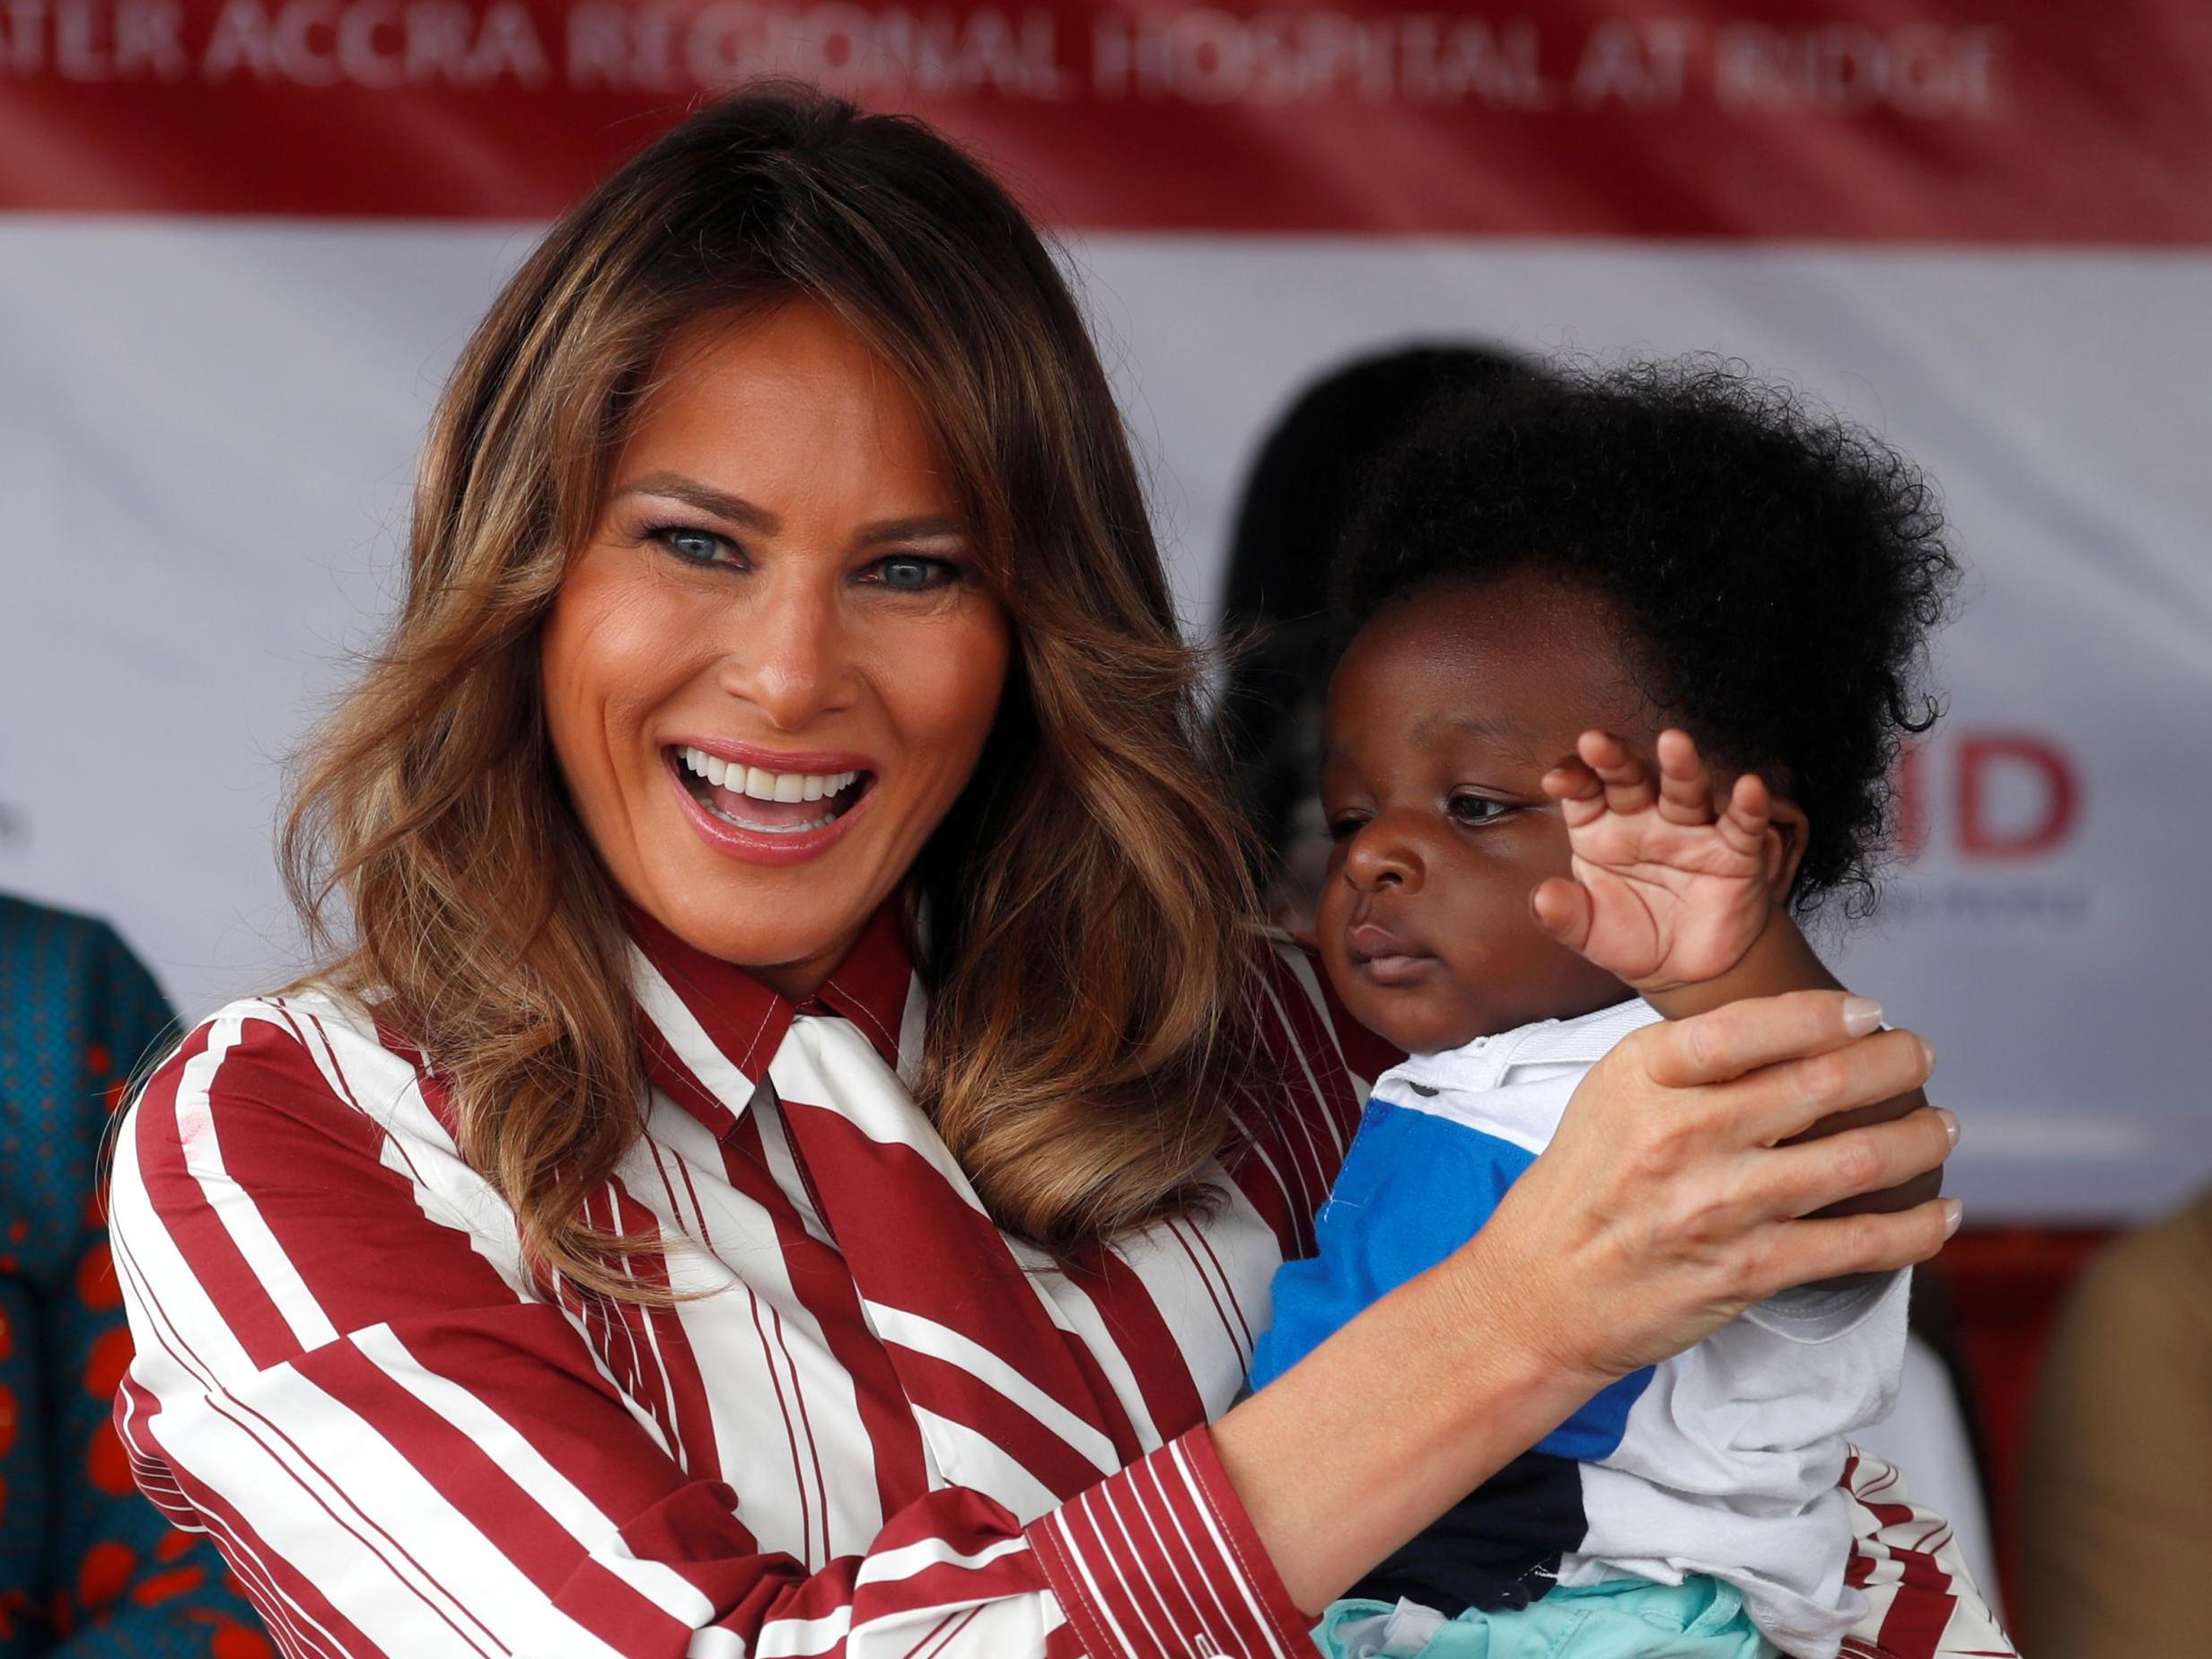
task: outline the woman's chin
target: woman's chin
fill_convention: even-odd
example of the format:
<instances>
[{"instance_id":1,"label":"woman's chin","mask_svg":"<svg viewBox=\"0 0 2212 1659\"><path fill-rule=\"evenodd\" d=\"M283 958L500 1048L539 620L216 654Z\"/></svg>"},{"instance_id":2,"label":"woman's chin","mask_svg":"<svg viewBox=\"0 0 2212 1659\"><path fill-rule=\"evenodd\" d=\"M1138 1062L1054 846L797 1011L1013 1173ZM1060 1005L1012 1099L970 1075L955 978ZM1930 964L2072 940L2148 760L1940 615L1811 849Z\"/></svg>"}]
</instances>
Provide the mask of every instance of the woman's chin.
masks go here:
<instances>
[{"instance_id":1,"label":"woman's chin","mask_svg":"<svg viewBox=\"0 0 2212 1659\"><path fill-rule=\"evenodd\" d=\"M739 967L773 983L785 974L815 970L823 974L837 964L865 926L869 912L861 912L848 918L794 906L790 926L777 926L774 918L754 915L742 924L733 925L727 908L711 902L686 902L674 908L674 914L654 912L654 917L688 945L706 955Z\"/></svg>"},{"instance_id":2,"label":"woman's chin","mask_svg":"<svg viewBox=\"0 0 2212 1659\"><path fill-rule=\"evenodd\" d=\"M859 868L865 861L845 856L782 867L740 863L677 841L623 883L626 899L685 944L708 956L764 975L779 967L818 962L826 970L842 957L882 903Z\"/></svg>"}]
</instances>

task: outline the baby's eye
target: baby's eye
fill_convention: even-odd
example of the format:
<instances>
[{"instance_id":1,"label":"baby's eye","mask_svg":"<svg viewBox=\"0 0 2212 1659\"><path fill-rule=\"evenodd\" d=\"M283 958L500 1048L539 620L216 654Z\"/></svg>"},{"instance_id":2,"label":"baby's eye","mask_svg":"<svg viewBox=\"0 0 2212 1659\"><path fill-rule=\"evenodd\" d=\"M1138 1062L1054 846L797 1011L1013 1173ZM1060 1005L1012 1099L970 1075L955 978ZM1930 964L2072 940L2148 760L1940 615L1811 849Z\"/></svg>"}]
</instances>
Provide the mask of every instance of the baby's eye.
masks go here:
<instances>
[{"instance_id":1,"label":"baby's eye","mask_svg":"<svg viewBox=\"0 0 2212 1659\"><path fill-rule=\"evenodd\" d=\"M1484 824L1494 821L1514 810L1509 804L1477 795L1459 794L1450 798L1447 803L1447 812L1456 822L1470 825Z\"/></svg>"},{"instance_id":2,"label":"baby's eye","mask_svg":"<svg viewBox=\"0 0 2212 1659\"><path fill-rule=\"evenodd\" d=\"M1327 824L1328 833L1333 842L1341 842L1357 832L1367 821L1366 816L1354 812L1346 812L1329 818Z\"/></svg>"}]
</instances>

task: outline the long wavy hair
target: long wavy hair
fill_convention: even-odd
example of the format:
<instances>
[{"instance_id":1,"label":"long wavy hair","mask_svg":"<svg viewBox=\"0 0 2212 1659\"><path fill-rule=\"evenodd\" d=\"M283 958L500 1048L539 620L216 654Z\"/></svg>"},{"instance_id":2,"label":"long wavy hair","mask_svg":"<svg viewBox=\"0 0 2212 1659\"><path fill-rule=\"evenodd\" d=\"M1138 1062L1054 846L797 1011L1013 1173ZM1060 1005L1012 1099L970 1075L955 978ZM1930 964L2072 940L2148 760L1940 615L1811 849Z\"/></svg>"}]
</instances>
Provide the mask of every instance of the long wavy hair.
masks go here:
<instances>
[{"instance_id":1,"label":"long wavy hair","mask_svg":"<svg viewBox=\"0 0 2212 1659\"><path fill-rule=\"evenodd\" d=\"M928 923L921 965L931 996L919 1097L997 1223L1063 1255L1199 1202L1202 1169L1232 1141L1235 1098L1254 1087L1252 897L1233 809L1201 719L1202 663L1181 636L1132 454L1105 376L1066 283L1031 223L987 172L926 127L783 85L707 106L639 154L552 229L505 287L462 354L431 427L412 508L406 597L389 638L302 754L281 841L286 882L322 958L315 978L365 1002L431 1060L454 1093L463 1154L512 1203L532 1260L579 1289L648 1301L666 1294L610 1265L612 1242L582 1212L640 1130L644 1085L618 898L559 785L537 689L540 623L599 513L610 461L666 341L692 317L799 296L830 308L902 375L929 420L991 584L1011 615L1018 649L986 759L911 874Z\"/></svg>"}]
</instances>

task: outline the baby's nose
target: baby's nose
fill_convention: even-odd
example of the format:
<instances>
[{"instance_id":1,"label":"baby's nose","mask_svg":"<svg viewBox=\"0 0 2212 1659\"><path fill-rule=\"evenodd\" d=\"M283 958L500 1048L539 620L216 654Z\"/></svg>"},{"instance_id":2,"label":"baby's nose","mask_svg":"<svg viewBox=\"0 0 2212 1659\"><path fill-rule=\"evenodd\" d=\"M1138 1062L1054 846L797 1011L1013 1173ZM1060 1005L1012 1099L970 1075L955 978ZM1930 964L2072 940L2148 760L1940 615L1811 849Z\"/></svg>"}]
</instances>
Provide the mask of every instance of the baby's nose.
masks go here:
<instances>
[{"instance_id":1,"label":"baby's nose","mask_svg":"<svg viewBox=\"0 0 2212 1659\"><path fill-rule=\"evenodd\" d=\"M1390 833L1379 821L1361 829L1348 849L1344 866L1346 876L1364 891L1390 886L1418 888L1423 867L1418 850L1407 838Z\"/></svg>"}]
</instances>

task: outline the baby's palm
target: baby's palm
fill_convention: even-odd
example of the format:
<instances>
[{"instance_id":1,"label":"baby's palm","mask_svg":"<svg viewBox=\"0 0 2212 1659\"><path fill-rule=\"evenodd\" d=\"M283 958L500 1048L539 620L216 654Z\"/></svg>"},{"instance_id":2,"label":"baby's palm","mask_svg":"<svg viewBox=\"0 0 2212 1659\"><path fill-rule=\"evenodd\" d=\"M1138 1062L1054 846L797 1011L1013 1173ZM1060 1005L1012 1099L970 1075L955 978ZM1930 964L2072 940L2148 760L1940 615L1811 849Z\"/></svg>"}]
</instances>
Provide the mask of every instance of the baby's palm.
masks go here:
<instances>
[{"instance_id":1,"label":"baby's palm","mask_svg":"<svg viewBox=\"0 0 2212 1659\"><path fill-rule=\"evenodd\" d=\"M1764 786L1753 774L1739 778L1728 802L1716 817L1709 773L1687 734L1671 731L1660 738L1658 777L1607 733L1585 733L1576 759L1548 776L1545 788L1559 800L1572 849L1571 879L1548 881L1536 893L1537 915L1561 941L1641 991L1709 980L1734 965L1758 937L1771 910L1769 881L1769 801Z\"/></svg>"}]
</instances>

